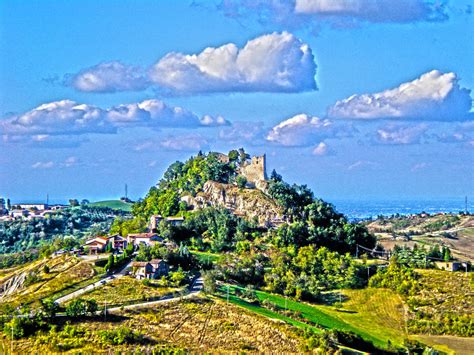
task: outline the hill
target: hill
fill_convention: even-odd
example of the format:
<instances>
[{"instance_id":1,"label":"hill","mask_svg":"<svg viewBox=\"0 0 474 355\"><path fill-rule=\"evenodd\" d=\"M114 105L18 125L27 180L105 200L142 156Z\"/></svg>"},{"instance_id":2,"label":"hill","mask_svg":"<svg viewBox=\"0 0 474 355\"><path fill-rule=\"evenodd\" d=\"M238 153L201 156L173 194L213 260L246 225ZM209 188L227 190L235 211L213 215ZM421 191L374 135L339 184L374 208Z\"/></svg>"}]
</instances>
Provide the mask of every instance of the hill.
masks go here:
<instances>
[{"instance_id":1,"label":"hill","mask_svg":"<svg viewBox=\"0 0 474 355\"><path fill-rule=\"evenodd\" d=\"M120 200L106 200L102 201L99 201L88 204L88 206L95 207L103 207L110 208L115 210L119 210L125 212L131 212L133 204L124 202Z\"/></svg>"},{"instance_id":2,"label":"hill","mask_svg":"<svg viewBox=\"0 0 474 355\"><path fill-rule=\"evenodd\" d=\"M393 249L395 245L413 248L415 243L422 247L429 249L434 246L439 247L448 247L451 251L453 257L464 260L474 261L474 255L472 251L474 250L474 216L470 215L454 214L441 214L431 215L422 214L411 216L396 216L389 218L381 218L367 223L368 228L377 238L377 242L381 244L385 249L389 250Z\"/></svg>"}]
</instances>

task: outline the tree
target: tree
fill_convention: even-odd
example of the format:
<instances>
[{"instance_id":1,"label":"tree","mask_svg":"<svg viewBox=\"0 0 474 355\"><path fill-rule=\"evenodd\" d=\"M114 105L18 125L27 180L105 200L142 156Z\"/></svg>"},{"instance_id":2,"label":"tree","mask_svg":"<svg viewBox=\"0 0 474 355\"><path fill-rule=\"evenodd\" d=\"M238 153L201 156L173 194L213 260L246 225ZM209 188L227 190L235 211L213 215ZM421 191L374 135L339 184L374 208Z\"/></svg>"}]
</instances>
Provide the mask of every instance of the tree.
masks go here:
<instances>
[{"instance_id":1,"label":"tree","mask_svg":"<svg viewBox=\"0 0 474 355\"><path fill-rule=\"evenodd\" d=\"M217 289L216 278L216 272L212 270L203 273L203 288L204 292L211 295L215 293Z\"/></svg>"},{"instance_id":2,"label":"tree","mask_svg":"<svg viewBox=\"0 0 474 355\"><path fill-rule=\"evenodd\" d=\"M88 199L84 199L81 201L81 205L84 206L90 204L90 201Z\"/></svg>"},{"instance_id":3,"label":"tree","mask_svg":"<svg viewBox=\"0 0 474 355\"><path fill-rule=\"evenodd\" d=\"M275 169L273 169L271 173L270 179L277 182L282 181L282 177L281 175L277 173Z\"/></svg>"},{"instance_id":4,"label":"tree","mask_svg":"<svg viewBox=\"0 0 474 355\"><path fill-rule=\"evenodd\" d=\"M239 158L239 152L236 150L231 150L230 152L229 150L228 157L230 162L233 162L238 160Z\"/></svg>"},{"instance_id":5,"label":"tree","mask_svg":"<svg viewBox=\"0 0 474 355\"><path fill-rule=\"evenodd\" d=\"M85 301L82 299L78 299L71 301L71 302L66 308L66 315L70 317L75 318L86 315L86 310L87 310Z\"/></svg>"},{"instance_id":6,"label":"tree","mask_svg":"<svg viewBox=\"0 0 474 355\"><path fill-rule=\"evenodd\" d=\"M56 314L59 309L59 306L54 300L50 299L42 299L41 301L40 299L42 313L43 312L48 318L54 318Z\"/></svg>"},{"instance_id":7,"label":"tree","mask_svg":"<svg viewBox=\"0 0 474 355\"><path fill-rule=\"evenodd\" d=\"M78 206L79 206L79 201L76 199L69 199L69 205L73 207Z\"/></svg>"},{"instance_id":8,"label":"tree","mask_svg":"<svg viewBox=\"0 0 474 355\"><path fill-rule=\"evenodd\" d=\"M98 309L98 305L95 299L90 299L92 300L86 300L85 303L85 311L91 315L91 316L95 315Z\"/></svg>"},{"instance_id":9,"label":"tree","mask_svg":"<svg viewBox=\"0 0 474 355\"><path fill-rule=\"evenodd\" d=\"M49 269L48 265L44 265L43 270L44 273L47 274L50 272L50 267Z\"/></svg>"},{"instance_id":10,"label":"tree","mask_svg":"<svg viewBox=\"0 0 474 355\"><path fill-rule=\"evenodd\" d=\"M449 248L447 247L445 247L443 253L443 257L444 261L448 262L449 261L450 261L452 257L451 256L451 252Z\"/></svg>"},{"instance_id":11,"label":"tree","mask_svg":"<svg viewBox=\"0 0 474 355\"><path fill-rule=\"evenodd\" d=\"M244 165L247 160L250 159L250 155L245 152L244 148L239 148L238 150L240 161L240 165Z\"/></svg>"},{"instance_id":12,"label":"tree","mask_svg":"<svg viewBox=\"0 0 474 355\"><path fill-rule=\"evenodd\" d=\"M245 188L245 187L247 183L247 178L245 176L239 175L238 175L236 179L237 186L240 188Z\"/></svg>"}]
</instances>

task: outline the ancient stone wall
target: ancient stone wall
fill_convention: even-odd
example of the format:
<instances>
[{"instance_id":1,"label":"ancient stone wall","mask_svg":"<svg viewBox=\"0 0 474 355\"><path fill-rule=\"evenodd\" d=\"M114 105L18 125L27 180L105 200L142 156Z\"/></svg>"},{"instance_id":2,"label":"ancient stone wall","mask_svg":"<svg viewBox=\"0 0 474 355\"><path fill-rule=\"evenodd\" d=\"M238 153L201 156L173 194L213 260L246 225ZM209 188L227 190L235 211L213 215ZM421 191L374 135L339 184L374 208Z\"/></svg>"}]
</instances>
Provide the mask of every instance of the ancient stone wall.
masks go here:
<instances>
[{"instance_id":1,"label":"ancient stone wall","mask_svg":"<svg viewBox=\"0 0 474 355\"><path fill-rule=\"evenodd\" d=\"M240 173L247 178L248 183L254 186L258 185L258 183L267 180L266 171L266 156L264 155L262 156L256 156L252 157L251 162L247 163L242 167L240 169Z\"/></svg>"}]
</instances>

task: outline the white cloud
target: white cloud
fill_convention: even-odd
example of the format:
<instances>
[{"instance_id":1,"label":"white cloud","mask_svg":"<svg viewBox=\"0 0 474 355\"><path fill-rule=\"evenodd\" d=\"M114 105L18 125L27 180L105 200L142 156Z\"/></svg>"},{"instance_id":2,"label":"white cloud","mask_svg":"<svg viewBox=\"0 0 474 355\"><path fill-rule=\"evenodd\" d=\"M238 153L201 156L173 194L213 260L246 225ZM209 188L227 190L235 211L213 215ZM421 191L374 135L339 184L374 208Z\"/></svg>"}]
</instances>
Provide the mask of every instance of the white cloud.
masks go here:
<instances>
[{"instance_id":1,"label":"white cloud","mask_svg":"<svg viewBox=\"0 0 474 355\"><path fill-rule=\"evenodd\" d=\"M373 23L382 22L407 23L418 21L444 20L446 17L443 7L424 0L326 0L296 0L294 10L295 14L307 15L311 15L323 17L346 17L355 19L360 21L375 22Z\"/></svg>"},{"instance_id":2,"label":"white cloud","mask_svg":"<svg viewBox=\"0 0 474 355\"><path fill-rule=\"evenodd\" d=\"M347 167L347 170L352 171L352 170L368 168L372 168L377 166L377 163L371 161L359 160L351 164Z\"/></svg>"},{"instance_id":3,"label":"white cloud","mask_svg":"<svg viewBox=\"0 0 474 355\"><path fill-rule=\"evenodd\" d=\"M54 167L54 163L51 161L43 162L39 161L35 163L30 166L34 169L49 169L53 167Z\"/></svg>"},{"instance_id":4,"label":"white cloud","mask_svg":"<svg viewBox=\"0 0 474 355\"><path fill-rule=\"evenodd\" d=\"M412 126L407 126L393 125L393 124L386 127L377 129L377 141L381 143L387 144L402 145L420 143L420 140L428 129L427 125L423 124Z\"/></svg>"},{"instance_id":5,"label":"white cloud","mask_svg":"<svg viewBox=\"0 0 474 355\"><path fill-rule=\"evenodd\" d=\"M170 136L164 139L160 142L160 146L164 148L169 150L186 151L196 151L206 149L209 147L209 142L206 138L201 135L197 134L187 134L189 135L174 136Z\"/></svg>"},{"instance_id":6,"label":"white cloud","mask_svg":"<svg viewBox=\"0 0 474 355\"><path fill-rule=\"evenodd\" d=\"M317 89L315 80L316 66L311 48L293 35L287 32L277 33L276 32L251 39L242 49L232 42L216 48L211 46L196 54L187 54L172 52L167 54L147 70L145 79L143 70L116 62L103 63L83 70L65 79L68 84L81 91L107 92L133 90L142 90L151 85L157 89L174 95L222 92L299 92Z\"/></svg>"},{"instance_id":7,"label":"white cloud","mask_svg":"<svg viewBox=\"0 0 474 355\"><path fill-rule=\"evenodd\" d=\"M84 104L79 104L70 100L62 100L41 105L23 114L13 116L0 120L0 133L5 143L33 143L38 146L68 146L67 137L72 135L76 136L92 133L116 133L118 128L140 126L154 128L165 128L170 127L191 128L229 125L228 121L221 116L214 117L209 115L200 116L181 107L170 106L159 100L154 99L136 103L119 105L106 109ZM74 146L80 144L81 140L75 139L71 141Z\"/></svg>"},{"instance_id":8,"label":"white cloud","mask_svg":"<svg viewBox=\"0 0 474 355\"><path fill-rule=\"evenodd\" d=\"M214 127L219 126L226 126L230 125L230 122L226 120L223 116L219 115L215 117L208 115L204 115L200 120L200 124L204 126Z\"/></svg>"},{"instance_id":9,"label":"white cloud","mask_svg":"<svg viewBox=\"0 0 474 355\"><path fill-rule=\"evenodd\" d=\"M63 164L66 167L71 167L75 166L79 164L79 160L78 158L74 156L69 156L71 157L66 158Z\"/></svg>"},{"instance_id":10,"label":"white cloud","mask_svg":"<svg viewBox=\"0 0 474 355\"><path fill-rule=\"evenodd\" d=\"M79 104L70 100L63 100L54 102L43 104L34 109L23 114L14 116L0 121L0 132L5 135L38 135L39 139L47 135L75 134L94 133L112 133L117 130L112 125L105 120L105 111L96 107L84 104Z\"/></svg>"},{"instance_id":11,"label":"white cloud","mask_svg":"<svg viewBox=\"0 0 474 355\"><path fill-rule=\"evenodd\" d=\"M342 133L342 130L335 128L333 122L327 119L323 119L316 117L311 117L305 114L299 114L281 122L269 131L266 137L267 141L279 144L285 146L307 146L313 144L319 140L331 137L335 137Z\"/></svg>"},{"instance_id":12,"label":"white cloud","mask_svg":"<svg viewBox=\"0 0 474 355\"><path fill-rule=\"evenodd\" d=\"M473 115L469 112L472 106L472 99L470 95L470 90L460 87L455 73L443 73L433 70L410 82L404 83L396 88L372 94L353 95L346 99L338 101L328 111L328 118L367 119L378 119L383 118L400 119L439 120L452 121L472 119Z\"/></svg>"},{"instance_id":13,"label":"white cloud","mask_svg":"<svg viewBox=\"0 0 474 355\"><path fill-rule=\"evenodd\" d=\"M260 24L271 28L280 27L286 29L294 29L301 28L312 31L317 31L323 25L329 25L339 28L353 28L363 23L410 23L426 21L443 21L448 19L447 9L445 5L446 1L424 0L299 0L222 0L218 8L225 16L236 19L240 22L256 21Z\"/></svg>"},{"instance_id":14,"label":"white cloud","mask_svg":"<svg viewBox=\"0 0 474 355\"><path fill-rule=\"evenodd\" d=\"M105 92L128 91L144 90L150 85L145 75L144 71L138 67L133 67L116 61L112 61L99 64L82 70L77 74L66 77L66 84L72 86L78 90L88 92Z\"/></svg>"},{"instance_id":15,"label":"white cloud","mask_svg":"<svg viewBox=\"0 0 474 355\"><path fill-rule=\"evenodd\" d=\"M240 49L234 44L230 43L217 48L209 47L198 54L190 55L179 53L169 53L151 68L150 73L151 80L161 87L168 89L178 94L221 92L297 92L316 89L315 76L316 66L312 52L309 46L288 32L274 33L261 36L247 42L245 46Z\"/></svg>"},{"instance_id":16,"label":"white cloud","mask_svg":"<svg viewBox=\"0 0 474 355\"><path fill-rule=\"evenodd\" d=\"M318 156L325 156L331 154L331 151L326 143L322 142L321 142L317 145L316 145L312 151L312 154Z\"/></svg>"}]
</instances>

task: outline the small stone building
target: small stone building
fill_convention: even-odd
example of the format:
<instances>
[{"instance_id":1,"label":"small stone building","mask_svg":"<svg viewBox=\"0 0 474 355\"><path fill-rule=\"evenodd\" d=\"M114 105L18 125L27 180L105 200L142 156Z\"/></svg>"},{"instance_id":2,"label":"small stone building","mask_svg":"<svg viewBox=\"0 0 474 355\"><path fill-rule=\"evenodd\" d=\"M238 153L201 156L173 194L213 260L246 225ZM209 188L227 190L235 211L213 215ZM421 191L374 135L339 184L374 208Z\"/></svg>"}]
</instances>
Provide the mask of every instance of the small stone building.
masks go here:
<instances>
[{"instance_id":1,"label":"small stone building","mask_svg":"<svg viewBox=\"0 0 474 355\"><path fill-rule=\"evenodd\" d=\"M451 262L435 262L436 267L439 269L449 271L457 271L461 269L462 264L459 262L453 262L449 261Z\"/></svg>"},{"instance_id":2,"label":"small stone building","mask_svg":"<svg viewBox=\"0 0 474 355\"><path fill-rule=\"evenodd\" d=\"M131 266L132 266L133 273L137 279L157 279L163 276L168 275L169 271L169 267L167 263L160 259L154 259L148 262L133 262Z\"/></svg>"}]
</instances>

